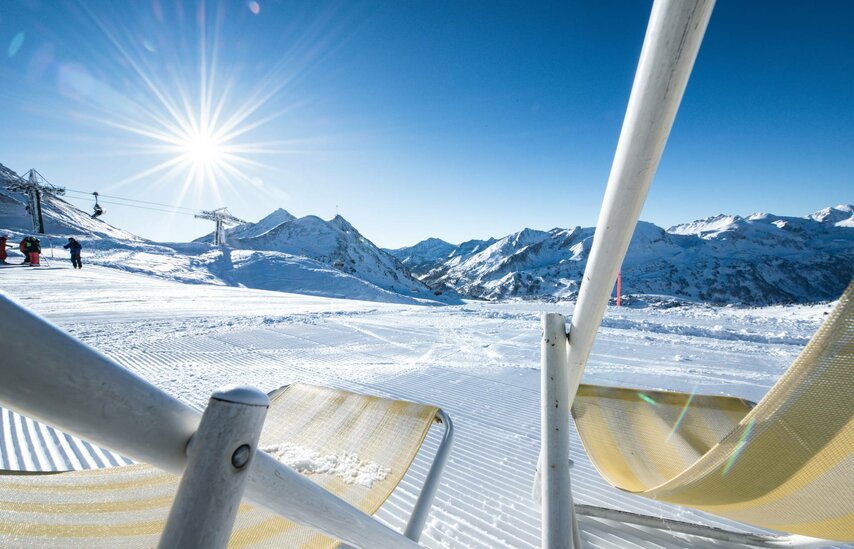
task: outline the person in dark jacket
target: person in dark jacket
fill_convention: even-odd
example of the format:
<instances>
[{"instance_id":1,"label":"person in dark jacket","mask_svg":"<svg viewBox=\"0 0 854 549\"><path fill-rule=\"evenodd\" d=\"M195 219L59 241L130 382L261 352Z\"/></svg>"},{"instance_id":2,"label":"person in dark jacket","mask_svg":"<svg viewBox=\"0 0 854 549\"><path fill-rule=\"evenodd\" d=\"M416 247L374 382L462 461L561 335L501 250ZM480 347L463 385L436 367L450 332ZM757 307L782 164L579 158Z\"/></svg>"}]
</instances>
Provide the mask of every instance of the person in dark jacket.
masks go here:
<instances>
[{"instance_id":1,"label":"person in dark jacket","mask_svg":"<svg viewBox=\"0 0 854 549\"><path fill-rule=\"evenodd\" d=\"M71 255L71 260L72 264L75 269L82 269L81 254L82 245L73 237L68 237L68 243L62 247L69 250Z\"/></svg>"}]
</instances>

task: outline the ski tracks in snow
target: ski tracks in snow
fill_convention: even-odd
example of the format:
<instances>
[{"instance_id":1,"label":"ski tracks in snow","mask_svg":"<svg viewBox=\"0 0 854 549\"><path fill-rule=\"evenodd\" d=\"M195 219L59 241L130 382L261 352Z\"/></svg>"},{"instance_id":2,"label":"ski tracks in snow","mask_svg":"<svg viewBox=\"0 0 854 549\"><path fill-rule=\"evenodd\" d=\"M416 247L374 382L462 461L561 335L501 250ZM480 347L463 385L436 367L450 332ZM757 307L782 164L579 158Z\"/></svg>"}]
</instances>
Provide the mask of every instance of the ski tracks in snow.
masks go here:
<instances>
[{"instance_id":1,"label":"ski tracks in snow","mask_svg":"<svg viewBox=\"0 0 854 549\"><path fill-rule=\"evenodd\" d=\"M268 392L288 383L305 382L439 405L451 415L457 429L455 446L422 540L426 548L539 548L539 510L530 495L539 447L539 310L557 310L548 304L483 305L445 308L388 306L225 288L212 291L202 286L162 287L165 294L115 290L133 276L112 274L93 289L101 302L114 295L129 302L120 310L78 304L84 320L66 315L62 297L49 300L20 288L28 304L62 322L80 337L152 383L199 409L213 390L230 382L250 383ZM636 323L630 328L603 328L585 374L587 382L732 394L756 400L774 382L798 349L796 345L718 340L688 333L638 331ZM0 408L0 468L29 470L62 470L122 465L130 460ZM573 487L578 502L727 527L729 522L635 497L608 487L584 455L572 431ZM715 547L720 545L582 517L583 536L589 547ZM423 448L399 487L377 514L379 519L402 531L440 441L441 426L430 431ZM175 303L172 319L156 301L165 297ZM177 290L185 292L185 302L172 297ZM651 310L649 322L660 320ZM668 312L668 323L679 317Z\"/></svg>"}]
</instances>

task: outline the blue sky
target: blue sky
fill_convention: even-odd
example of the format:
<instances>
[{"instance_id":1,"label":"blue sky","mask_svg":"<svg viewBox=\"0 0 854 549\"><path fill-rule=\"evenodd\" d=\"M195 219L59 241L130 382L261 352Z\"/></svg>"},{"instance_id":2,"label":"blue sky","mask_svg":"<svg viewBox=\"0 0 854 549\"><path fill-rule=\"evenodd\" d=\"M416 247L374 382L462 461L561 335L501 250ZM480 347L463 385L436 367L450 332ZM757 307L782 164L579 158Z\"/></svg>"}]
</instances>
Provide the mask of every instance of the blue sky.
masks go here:
<instances>
[{"instance_id":1,"label":"blue sky","mask_svg":"<svg viewBox=\"0 0 854 549\"><path fill-rule=\"evenodd\" d=\"M639 1L523 2L426 1L362 2L273 1L227 2L6 0L0 8L0 162L21 173L34 166L51 182L74 189L205 210L226 205L234 215L255 221L276 207L329 219L337 210L379 246L398 247L435 235L452 242L508 234L527 226L540 229L595 224L652 2ZM833 204L854 202L854 7L848 2L722 2L717 5L642 218L666 226L719 213L802 215ZM188 240L209 231L208 224L189 215L108 205L105 221L157 240ZM215 130L231 117L237 137L215 147L226 166L206 175L192 140ZM211 114L221 105L218 122L177 137L181 120ZM205 65L207 109L199 91ZM89 209L88 199L78 193L74 202ZM200 177L187 177L195 166Z\"/></svg>"}]
</instances>

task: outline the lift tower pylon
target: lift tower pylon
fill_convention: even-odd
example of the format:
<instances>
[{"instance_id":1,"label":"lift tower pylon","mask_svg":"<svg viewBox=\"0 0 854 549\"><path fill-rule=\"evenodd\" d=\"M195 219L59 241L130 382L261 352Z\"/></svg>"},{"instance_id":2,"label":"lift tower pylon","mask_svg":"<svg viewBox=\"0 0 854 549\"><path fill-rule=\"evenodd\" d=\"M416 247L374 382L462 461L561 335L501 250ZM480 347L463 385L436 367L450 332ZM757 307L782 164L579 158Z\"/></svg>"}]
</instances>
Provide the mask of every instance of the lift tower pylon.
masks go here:
<instances>
[{"instance_id":1,"label":"lift tower pylon","mask_svg":"<svg viewBox=\"0 0 854 549\"><path fill-rule=\"evenodd\" d=\"M57 196L65 194L65 189L51 184L38 172L34 169L30 169L27 175L26 179L20 177L15 180L6 179L5 186L7 191L25 194L27 198L27 209L32 218L33 230L36 234L45 234L42 210L42 196L49 195Z\"/></svg>"},{"instance_id":2,"label":"lift tower pylon","mask_svg":"<svg viewBox=\"0 0 854 549\"><path fill-rule=\"evenodd\" d=\"M218 246L222 246L226 245L225 230L225 225L234 225L248 223L230 214L225 206L217 209L209 211L203 211L195 215L196 218L214 221L216 225L214 236L214 244Z\"/></svg>"}]
</instances>

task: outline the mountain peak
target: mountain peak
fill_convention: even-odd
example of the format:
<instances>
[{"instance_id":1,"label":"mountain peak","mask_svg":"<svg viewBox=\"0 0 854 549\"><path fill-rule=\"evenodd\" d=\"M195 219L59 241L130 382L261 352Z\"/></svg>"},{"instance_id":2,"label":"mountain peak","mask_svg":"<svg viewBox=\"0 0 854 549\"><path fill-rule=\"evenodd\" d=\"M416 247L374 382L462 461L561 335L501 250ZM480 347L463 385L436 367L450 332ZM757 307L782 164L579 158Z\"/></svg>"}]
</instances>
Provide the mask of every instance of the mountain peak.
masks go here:
<instances>
[{"instance_id":1,"label":"mountain peak","mask_svg":"<svg viewBox=\"0 0 854 549\"><path fill-rule=\"evenodd\" d=\"M839 205L828 207L813 213L807 216L808 218L821 223L827 223L834 224L849 220L854 216L854 206L846 204L839 204Z\"/></svg>"},{"instance_id":2,"label":"mountain peak","mask_svg":"<svg viewBox=\"0 0 854 549\"><path fill-rule=\"evenodd\" d=\"M253 238L261 235L283 224L293 221L297 218L283 208L277 208L257 222L250 222L225 229L227 240L234 239L240 240ZM212 232L195 240L197 242L212 242L214 234Z\"/></svg>"},{"instance_id":3,"label":"mountain peak","mask_svg":"<svg viewBox=\"0 0 854 549\"><path fill-rule=\"evenodd\" d=\"M275 210L266 216L266 218L274 217L274 216L282 218L286 217L292 219L296 218L286 210L280 207Z\"/></svg>"},{"instance_id":4,"label":"mountain peak","mask_svg":"<svg viewBox=\"0 0 854 549\"><path fill-rule=\"evenodd\" d=\"M358 233L354 226L342 216L340 214L336 214L334 218L328 222L331 224L331 225L337 227L337 228L346 232L350 232L350 231Z\"/></svg>"},{"instance_id":5,"label":"mountain peak","mask_svg":"<svg viewBox=\"0 0 854 549\"><path fill-rule=\"evenodd\" d=\"M549 233L525 227L522 231L514 234L512 240L514 244L533 244L549 237Z\"/></svg>"},{"instance_id":6,"label":"mountain peak","mask_svg":"<svg viewBox=\"0 0 854 549\"><path fill-rule=\"evenodd\" d=\"M703 236L716 234L724 231L733 229L739 222L744 221L744 218L738 215L721 214L684 224L680 224L669 228L666 232L673 234L690 235L699 235Z\"/></svg>"},{"instance_id":7,"label":"mountain peak","mask_svg":"<svg viewBox=\"0 0 854 549\"><path fill-rule=\"evenodd\" d=\"M436 237L430 237L415 245L433 246L440 245L453 245L448 242Z\"/></svg>"},{"instance_id":8,"label":"mountain peak","mask_svg":"<svg viewBox=\"0 0 854 549\"><path fill-rule=\"evenodd\" d=\"M292 221L297 218L286 210L282 208L278 208L252 225L260 229L264 228L268 230L282 223Z\"/></svg>"},{"instance_id":9,"label":"mountain peak","mask_svg":"<svg viewBox=\"0 0 854 549\"><path fill-rule=\"evenodd\" d=\"M428 270L432 265L437 265L446 259L457 247L439 238L431 237L419 242L415 245L386 251L399 260L410 269L415 270Z\"/></svg>"}]
</instances>

